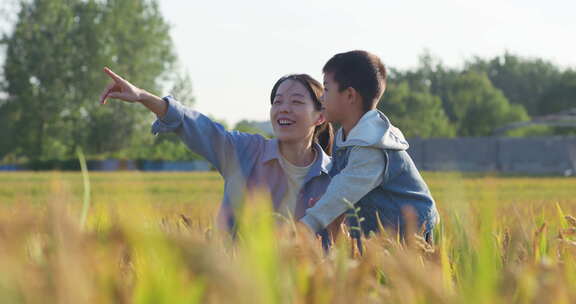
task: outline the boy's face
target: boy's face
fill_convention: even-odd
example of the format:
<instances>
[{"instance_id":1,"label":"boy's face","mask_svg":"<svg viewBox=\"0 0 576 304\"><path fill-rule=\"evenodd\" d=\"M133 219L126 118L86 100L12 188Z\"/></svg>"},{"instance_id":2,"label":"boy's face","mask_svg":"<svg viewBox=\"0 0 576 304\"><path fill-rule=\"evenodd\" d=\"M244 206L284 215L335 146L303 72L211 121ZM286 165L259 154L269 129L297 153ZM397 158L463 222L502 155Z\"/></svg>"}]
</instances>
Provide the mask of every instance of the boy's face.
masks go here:
<instances>
[{"instance_id":1,"label":"boy's face","mask_svg":"<svg viewBox=\"0 0 576 304\"><path fill-rule=\"evenodd\" d=\"M325 119L330 122L340 122L341 118L347 112L348 108L348 104L346 101L346 91L339 92L339 85L334 79L332 73L324 73L324 94L322 98L322 102L324 110Z\"/></svg>"}]
</instances>

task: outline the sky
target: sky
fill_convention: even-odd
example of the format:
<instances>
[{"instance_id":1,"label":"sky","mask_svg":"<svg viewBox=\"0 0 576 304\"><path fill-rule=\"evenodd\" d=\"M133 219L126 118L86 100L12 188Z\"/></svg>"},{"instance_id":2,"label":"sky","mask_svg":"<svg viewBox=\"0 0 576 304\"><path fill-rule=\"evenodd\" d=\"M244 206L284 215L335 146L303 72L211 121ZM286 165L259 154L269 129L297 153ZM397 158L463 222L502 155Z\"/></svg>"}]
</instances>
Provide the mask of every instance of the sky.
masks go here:
<instances>
[{"instance_id":1,"label":"sky","mask_svg":"<svg viewBox=\"0 0 576 304\"><path fill-rule=\"evenodd\" d=\"M447 0L423 1L277 1L194 1L160 0L161 11L172 26L172 36L181 62L190 75L197 102L196 109L233 124L242 119L264 120L268 118L270 89L278 78L288 73L307 73L322 80L321 66L335 53L356 49L365 49L380 56L387 66L404 69L415 68L419 55L428 50L445 64L456 67L472 56L491 57L507 51L523 56L543 58L564 67L576 67L576 1L513 1L497 0L469 1Z\"/></svg>"},{"instance_id":2,"label":"sky","mask_svg":"<svg viewBox=\"0 0 576 304\"><path fill-rule=\"evenodd\" d=\"M159 0L161 10L171 27L171 33L182 67L190 74L196 101L196 109L233 124L242 119L263 120L268 119L270 90L277 79L288 73L307 73L321 81L323 64L334 54L355 49L367 50L381 57L387 66L403 69L416 68L419 55L427 50L447 65L457 67L473 56L490 57L502 54L507 50L522 56L543 58L563 67L576 67L576 1L493 0L471 1L450 0L418 1L411 0L349 1L257 1L247 0L239 1Z\"/></svg>"}]
</instances>

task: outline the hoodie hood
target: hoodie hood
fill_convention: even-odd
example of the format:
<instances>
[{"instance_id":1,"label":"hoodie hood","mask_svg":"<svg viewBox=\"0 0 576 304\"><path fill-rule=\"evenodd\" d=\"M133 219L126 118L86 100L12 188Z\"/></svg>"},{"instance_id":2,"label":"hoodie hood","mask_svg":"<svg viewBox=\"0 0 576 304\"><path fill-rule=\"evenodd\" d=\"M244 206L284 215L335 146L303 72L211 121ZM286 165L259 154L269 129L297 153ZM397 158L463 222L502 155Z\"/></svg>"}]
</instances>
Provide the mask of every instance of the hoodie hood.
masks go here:
<instances>
[{"instance_id":1,"label":"hoodie hood","mask_svg":"<svg viewBox=\"0 0 576 304\"><path fill-rule=\"evenodd\" d=\"M348 134L346 141L342 141L343 133L343 128L339 129L336 136L336 144L339 147L354 146L362 146L382 149L401 150L407 150L409 145L401 131L390 123L389 119L381 112L375 109L365 113Z\"/></svg>"}]
</instances>

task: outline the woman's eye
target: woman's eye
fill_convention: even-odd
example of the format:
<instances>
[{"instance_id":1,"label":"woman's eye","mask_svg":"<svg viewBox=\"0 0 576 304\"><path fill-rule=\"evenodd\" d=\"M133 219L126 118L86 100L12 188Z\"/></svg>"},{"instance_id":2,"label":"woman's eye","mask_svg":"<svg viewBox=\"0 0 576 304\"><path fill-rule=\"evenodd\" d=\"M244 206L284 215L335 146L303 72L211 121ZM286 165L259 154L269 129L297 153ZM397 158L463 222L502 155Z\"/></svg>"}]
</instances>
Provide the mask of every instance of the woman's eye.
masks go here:
<instances>
[{"instance_id":1,"label":"woman's eye","mask_svg":"<svg viewBox=\"0 0 576 304\"><path fill-rule=\"evenodd\" d=\"M280 100L275 100L274 99L273 104L277 104L281 102Z\"/></svg>"},{"instance_id":2,"label":"woman's eye","mask_svg":"<svg viewBox=\"0 0 576 304\"><path fill-rule=\"evenodd\" d=\"M303 104L303 102L299 100L293 100L293 103L298 104Z\"/></svg>"}]
</instances>

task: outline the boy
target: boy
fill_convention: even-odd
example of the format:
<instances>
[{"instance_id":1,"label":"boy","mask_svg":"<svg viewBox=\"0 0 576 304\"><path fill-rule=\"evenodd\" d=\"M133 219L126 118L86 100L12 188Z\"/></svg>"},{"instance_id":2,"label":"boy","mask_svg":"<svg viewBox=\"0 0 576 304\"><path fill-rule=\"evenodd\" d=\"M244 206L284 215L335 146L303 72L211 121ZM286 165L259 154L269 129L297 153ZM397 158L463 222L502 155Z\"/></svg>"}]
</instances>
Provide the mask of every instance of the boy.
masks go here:
<instances>
[{"instance_id":1,"label":"boy","mask_svg":"<svg viewBox=\"0 0 576 304\"><path fill-rule=\"evenodd\" d=\"M417 225L417 229L423 228L424 238L431 243L431 232L439 217L432 197L428 188L406 150L409 146L400 130L393 126L385 115L375 108L385 89L386 75L385 67L378 57L365 51L352 51L335 55L324 65L324 91L323 103L326 120L342 125L335 138L332 167L329 173L332 179L325 193L315 205L307 210L301 221L314 231L318 232L327 227L344 213L354 214L350 204L359 209L357 216L348 216L348 225L358 226L358 218L365 218L360 221L360 229L366 236L379 230L380 225L389 228L403 236L407 228L405 224ZM416 216L413 221L407 220L409 212ZM361 235L352 229L352 236L358 239Z\"/></svg>"}]
</instances>

